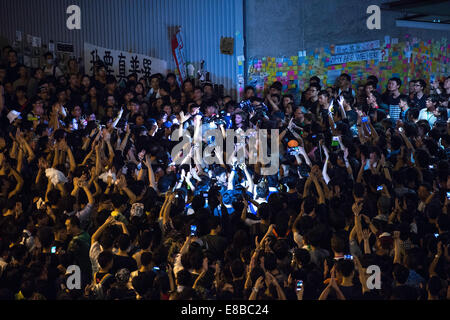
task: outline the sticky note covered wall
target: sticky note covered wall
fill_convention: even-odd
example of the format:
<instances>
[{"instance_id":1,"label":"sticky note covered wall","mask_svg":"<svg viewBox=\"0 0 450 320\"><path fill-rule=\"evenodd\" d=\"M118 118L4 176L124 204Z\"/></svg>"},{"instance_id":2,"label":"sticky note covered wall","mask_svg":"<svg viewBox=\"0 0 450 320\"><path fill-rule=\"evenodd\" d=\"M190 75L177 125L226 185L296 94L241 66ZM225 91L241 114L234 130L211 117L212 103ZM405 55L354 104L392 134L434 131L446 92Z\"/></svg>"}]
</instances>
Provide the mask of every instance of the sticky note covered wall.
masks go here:
<instances>
[{"instance_id":1,"label":"sticky note covered wall","mask_svg":"<svg viewBox=\"0 0 450 320\"><path fill-rule=\"evenodd\" d=\"M266 57L249 59L248 66L247 84L255 87L259 97L274 81L280 81L283 86L283 93L289 93L294 95L299 102L300 93L307 87L310 77L317 75L321 79L322 87L333 86L338 76L342 73L348 73L352 78L352 83L354 90L358 84L365 84L368 75L376 75L379 80L379 85L382 90L386 87L388 79L392 77L399 77L403 83L401 90L406 91L409 80L422 78L429 81L431 75L438 79L442 79L450 74L450 45L445 37L439 40L421 40L406 34L403 39L391 39L387 36L383 41L378 40L346 45L331 45L326 48L318 48L311 52L299 51L298 56L284 57Z\"/></svg>"}]
</instances>

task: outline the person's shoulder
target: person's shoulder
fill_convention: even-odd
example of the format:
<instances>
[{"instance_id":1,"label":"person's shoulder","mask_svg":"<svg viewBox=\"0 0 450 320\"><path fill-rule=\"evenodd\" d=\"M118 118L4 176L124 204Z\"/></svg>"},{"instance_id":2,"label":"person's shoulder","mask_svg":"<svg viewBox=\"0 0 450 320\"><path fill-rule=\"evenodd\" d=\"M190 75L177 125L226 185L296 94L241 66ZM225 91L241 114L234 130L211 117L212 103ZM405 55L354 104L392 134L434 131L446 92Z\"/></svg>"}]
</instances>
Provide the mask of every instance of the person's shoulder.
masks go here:
<instances>
[{"instance_id":1,"label":"person's shoulder","mask_svg":"<svg viewBox=\"0 0 450 320\"><path fill-rule=\"evenodd\" d=\"M87 231L83 231L79 236L80 238L84 240L89 240L90 242L90 238L91 238L88 232Z\"/></svg>"}]
</instances>

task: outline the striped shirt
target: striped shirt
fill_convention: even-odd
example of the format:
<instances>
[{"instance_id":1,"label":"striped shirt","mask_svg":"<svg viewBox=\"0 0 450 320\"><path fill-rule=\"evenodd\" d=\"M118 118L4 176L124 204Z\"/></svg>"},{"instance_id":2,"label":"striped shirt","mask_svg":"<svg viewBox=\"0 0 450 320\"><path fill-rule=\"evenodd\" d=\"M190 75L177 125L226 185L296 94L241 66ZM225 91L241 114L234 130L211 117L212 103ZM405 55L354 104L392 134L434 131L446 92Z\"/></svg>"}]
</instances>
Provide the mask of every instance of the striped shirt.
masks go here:
<instances>
[{"instance_id":1,"label":"striped shirt","mask_svg":"<svg viewBox=\"0 0 450 320\"><path fill-rule=\"evenodd\" d=\"M401 107L400 109L399 105L389 105L389 114L391 119L395 121L397 121L400 117L401 111Z\"/></svg>"}]
</instances>

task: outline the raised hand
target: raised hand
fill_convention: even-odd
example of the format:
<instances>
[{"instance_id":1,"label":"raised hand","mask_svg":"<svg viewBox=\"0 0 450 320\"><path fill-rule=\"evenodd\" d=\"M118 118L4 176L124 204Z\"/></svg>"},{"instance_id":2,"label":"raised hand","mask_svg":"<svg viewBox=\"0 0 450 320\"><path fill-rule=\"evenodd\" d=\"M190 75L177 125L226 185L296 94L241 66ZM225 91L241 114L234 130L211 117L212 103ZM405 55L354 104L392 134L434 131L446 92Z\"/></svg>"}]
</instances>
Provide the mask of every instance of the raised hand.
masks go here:
<instances>
[{"instance_id":1,"label":"raised hand","mask_svg":"<svg viewBox=\"0 0 450 320\"><path fill-rule=\"evenodd\" d=\"M352 205L352 209L355 216L359 216L360 213L362 209L363 203L364 202L356 202Z\"/></svg>"},{"instance_id":2,"label":"raised hand","mask_svg":"<svg viewBox=\"0 0 450 320\"><path fill-rule=\"evenodd\" d=\"M151 158L149 154L146 154L145 157L144 165L145 164L149 169L151 165Z\"/></svg>"},{"instance_id":3,"label":"raised hand","mask_svg":"<svg viewBox=\"0 0 450 320\"><path fill-rule=\"evenodd\" d=\"M139 162L140 161L142 161L143 160L146 153L147 152L143 149L138 155Z\"/></svg>"},{"instance_id":4,"label":"raised hand","mask_svg":"<svg viewBox=\"0 0 450 320\"><path fill-rule=\"evenodd\" d=\"M61 151L67 151L68 147L67 143L65 139L62 139L59 144L59 147Z\"/></svg>"},{"instance_id":5,"label":"raised hand","mask_svg":"<svg viewBox=\"0 0 450 320\"><path fill-rule=\"evenodd\" d=\"M333 266L333 268L331 270L331 279L329 285L330 286L336 289L338 287L336 279L335 270L335 266Z\"/></svg>"},{"instance_id":6,"label":"raised hand","mask_svg":"<svg viewBox=\"0 0 450 320\"><path fill-rule=\"evenodd\" d=\"M349 152L347 147L346 149L345 147L344 152L344 158L345 160L348 159Z\"/></svg>"},{"instance_id":7,"label":"raised hand","mask_svg":"<svg viewBox=\"0 0 450 320\"><path fill-rule=\"evenodd\" d=\"M328 110L330 113L333 107L333 104L334 100L333 98L330 102L328 109Z\"/></svg>"},{"instance_id":8,"label":"raised hand","mask_svg":"<svg viewBox=\"0 0 450 320\"><path fill-rule=\"evenodd\" d=\"M263 286L263 282L264 280L262 276L260 276L256 281L255 285L254 286L255 289L260 290Z\"/></svg>"},{"instance_id":9,"label":"raised hand","mask_svg":"<svg viewBox=\"0 0 450 320\"><path fill-rule=\"evenodd\" d=\"M368 241L370 237L371 233L369 229L364 229L362 234L363 238L363 240Z\"/></svg>"}]
</instances>

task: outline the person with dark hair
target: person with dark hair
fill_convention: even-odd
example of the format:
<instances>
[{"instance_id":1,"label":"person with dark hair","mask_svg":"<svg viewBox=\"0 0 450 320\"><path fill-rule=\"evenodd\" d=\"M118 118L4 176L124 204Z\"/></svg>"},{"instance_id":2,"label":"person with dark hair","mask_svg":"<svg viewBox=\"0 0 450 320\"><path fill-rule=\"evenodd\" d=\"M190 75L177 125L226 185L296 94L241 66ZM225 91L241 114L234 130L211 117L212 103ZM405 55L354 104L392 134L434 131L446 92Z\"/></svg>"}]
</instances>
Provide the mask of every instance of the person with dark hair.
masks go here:
<instances>
[{"instance_id":1,"label":"person with dark hair","mask_svg":"<svg viewBox=\"0 0 450 320\"><path fill-rule=\"evenodd\" d=\"M426 101L428 97L424 94L427 85L425 81L423 79L419 79L418 81L417 79L414 85L414 97L411 103L413 106L421 110L422 109L426 108Z\"/></svg>"},{"instance_id":2,"label":"person with dark hair","mask_svg":"<svg viewBox=\"0 0 450 320\"><path fill-rule=\"evenodd\" d=\"M47 78L39 68L24 90L26 68L19 66L16 54L9 49L11 65L0 67L0 287L5 288L0 295L29 299L73 299L90 298L99 300L232 299L320 299L411 299L411 289L417 297L435 299L444 297L439 282L446 279L449 230L447 188L450 148L447 126L448 90L443 78L431 80L434 94L425 99L422 91L417 93L417 100L426 99L421 111L399 92L405 75L395 73L380 80L388 87L382 96L378 91L378 78L359 74L358 96L350 89L353 75L342 73L336 86L319 80L327 75L313 74L304 88L299 106L292 86L277 81L265 86L264 97L255 96L261 86L245 88L239 105L230 91L217 83L186 80L179 91L176 74L150 76L151 88L138 72L127 73L119 82L106 71L104 60L94 64L94 79L87 75L80 77L73 60L73 73L62 76L50 74ZM82 270L82 289L66 292L70 272L63 271L76 264ZM366 270L373 265L380 266L374 284L381 278L381 290L369 289ZM11 71L21 77L14 84L6 75ZM212 151L216 161L212 163L201 156ZM221 128L212 137L204 129ZM233 140L233 132L224 129L235 130L241 139ZM419 81L422 89L430 83ZM434 79L425 73L421 78Z\"/></svg>"},{"instance_id":3,"label":"person with dark hair","mask_svg":"<svg viewBox=\"0 0 450 320\"><path fill-rule=\"evenodd\" d=\"M400 118L401 109L400 108L400 101L402 98L406 99L406 96L402 95L399 90L402 84L401 80L396 77L392 77L394 78L389 79L387 89L383 94L381 98L383 103L388 107L388 110L391 120L395 122Z\"/></svg>"},{"instance_id":4,"label":"person with dark hair","mask_svg":"<svg viewBox=\"0 0 450 320\"><path fill-rule=\"evenodd\" d=\"M394 288L395 291L406 293L406 296L404 296L404 299L409 300L417 300L418 296L417 291L412 287L407 285L406 283L408 279L410 271L404 266L400 264L394 264L392 273L393 275L393 280L395 281Z\"/></svg>"},{"instance_id":5,"label":"person with dark hair","mask_svg":"<svg viewBox=\"0 0 450 320\"><path fill-rule=\"evenodd\" d=\"M45 63L43 70L44 74L47 76L52 76L56 78L57 78L64 75L62 71L60 69L55 63L54 57L52 53L50 52L46 52L43 56Z\"/></svg>"},{"instance_id":6,"label":"person with dark hair","mask_svg":"<svg viewBox=\"0 0 450 320\"><path fill-rule=\"evenodd\" d=\"M305 92L305 101L303 102L303 106L309 111L314 114L317 113L319 106L318 98L319 98L320 89L321 89L320 85L316 83L312 83L309 87Z\"/></svg>"},{"instance_id":7,"label":"person with dark hair","mask_svg":"<svg viewBox=\"0 0 450 320\"><path fill-rule=\"evenodd\" d=\"M176 92L179 92L180 90L177 79L176 75L173 73L168 73L166 77L166 80L169 85L169 89L171 95L172 94Z\"/></svg>"},{"instance_id":8,"label":"person with dark hair","mask_svg":"<svg viewBox=\"0 0 450 320\"><path fill-rule=\"evenodd\" d=\"M73 260L74 264L78 265L81 270L82 282L85 286L92 278L92 269L89 256L90 242L90 236L86 231L82 230L80 225L80 221L77 216L72 216L65 221L67 233L69 235L72 237L68 246L67 251L71 256Z\"/></svg>"},{"instance_id":9,"label":"person with dark hair","mask_svg":"<svg viewBox=\"0 0 450 320\"><path fill-rule=\"evenodd\" d=\"M373 89L376 90L379 82L378 78L374 75L369 75L367 78L367 82L371 82L374 86Z\"/></svg>"},{"instance_id":10,"label":"person with dark hair","mask_svg":"<svg viewBox=\"0 0 450 320\"><path fill-rule=\"evenodd\" d=\"M355 96L355 93L353 89L352 90L351 76L345 73L343 73L339 76L337 86L339 88L338 95L340 95L344 92L348 92L351 93L352 96Z\"/></svg>"},{"instance_id":11,"label":"person with dark hair","mask_svg":"<svg viewBox=\"0 0 450 320\"><path fill-rule=\"evenodd\" d=\"M353 282L355 271L354 261L347 259L341 259L336 262L336 277L339 284L339 288L346 300L358 300L362 298L361 288L359 283L355 284Z\"/></svg>"},{"instance_id":12,"label":"person with dark hair","mask_svg":"<svg viewBox=\"0 0 450 320\"><path fill-rule=\"evenodd\" d=\"M115 274L118 271L122 269L127 269L130 273L138 269L136 261L129 255L130 240L130 236L126 233L122 233L118 239L118 250L116 254L114 254L114 263L111 269L111 273ZM126 227L121 223L124 232Z\"/></svg>"},{"instance_id":13,"label":"person with dark hair","mask_svg":"<svg viewBox=\"0 0 450 320\"><path fill-rule=\"evenodd\" d=\"M104 299L108 291L115 281L114 275L110 272L113 265L113 261L114 261L112 252L105 251L99 254L98 260L100 268L98 272L96 272L93 278L93 282L89 289L92 290L92 295L99 299Z\"/></svg>"},{"instance_id":14,"label":"person with dark hair","mask_svg":"<svg viewBox=\"0 0 450 320\"><path fill-rule=\"evenodd\" d=\"M6 76L4 80L5 85L8 82L12 84L20 78L19 69L20 71L21 65L18 61L17 51L10 49L8 52L8 61L6 69Z\"/></svg>"},{"instance_id":15,"label":"person with dark hair","mask_svg":"<svg viewBox=\"0 0 450 320\"><path fill-rule=\"evenodd\" d=\"M210 253L213 261L218 260L223 260L223 254L227 246L227 239L220 235L222 230L221 221L220 217L213 217L209 218L209 226L210 230L209 234L201 238L205 245L207 249Z\"/></svg>"},{"instance_id":16,"label":"person with dark hair","mask_svg":"<svg viewBox=\"0 0 450 320\"><path fill-rule=\"evenodd\" d=\"M436 96L431 96L427 98L426 99L426 107L420 110L418 120L426 120L429 124L431 128L432 128L437 120L437 118L436 113L437 115L438 97Z\"/></svg>"},{"instance_id":17,"label":"person with dark hair","mask_svg":"<svg viewBox=\"0 0 450 320\"><path fill-rule=\"evenodd\" d=\"M141 265L138 270L133 271L130 275L129 284L136 290L134 287L135 283L135 277L144 277L145 281L147 287L145 291L150 290L153 286L154 279L156 278L157 274L154 270L153 254L150 252L144 252L141 256ZM141 297L144 294L140 293Z\"/></svg>"},{"instance_id":18,"label":"person with dark hair","mask_svg":"<svg viewBox=\"0 0 450 320\"><path fill-rule=\"evenodd\" d=\"M399 107L401 111L399 117L399 119L403 122L409 122L410 120L410 116L409 114L411 110L409 105L408 102L409 98L405 95L399 97Z\"/></svg>"}]
</instances>

